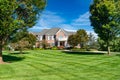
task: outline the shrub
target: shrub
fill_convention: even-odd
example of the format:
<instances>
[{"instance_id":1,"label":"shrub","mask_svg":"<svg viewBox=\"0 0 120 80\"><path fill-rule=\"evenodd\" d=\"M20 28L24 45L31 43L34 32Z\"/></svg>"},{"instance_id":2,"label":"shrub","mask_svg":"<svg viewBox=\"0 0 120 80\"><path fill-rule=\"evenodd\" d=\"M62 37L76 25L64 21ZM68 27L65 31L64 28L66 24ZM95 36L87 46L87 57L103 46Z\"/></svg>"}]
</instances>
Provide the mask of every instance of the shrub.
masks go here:
<instances>
[{"instance_id":1,"label":"shrub","mask_svg":"<svg viewBox=\"0 0 120 80\"><path fill-rule=\"evenodd\" d=\"M59 49L55 46L54 46L50 49L54 50L58 50Z\"/></svg>"},{"instance_id":2,"label":"shrub","mask_svg":"<svg viewBox=\"0 0 120 80\"><path fill-rule=\"evenodd\" d=\"M64 46L59 46L58 49L60 50L64 49Z\"/></svg>"}]
</instances>

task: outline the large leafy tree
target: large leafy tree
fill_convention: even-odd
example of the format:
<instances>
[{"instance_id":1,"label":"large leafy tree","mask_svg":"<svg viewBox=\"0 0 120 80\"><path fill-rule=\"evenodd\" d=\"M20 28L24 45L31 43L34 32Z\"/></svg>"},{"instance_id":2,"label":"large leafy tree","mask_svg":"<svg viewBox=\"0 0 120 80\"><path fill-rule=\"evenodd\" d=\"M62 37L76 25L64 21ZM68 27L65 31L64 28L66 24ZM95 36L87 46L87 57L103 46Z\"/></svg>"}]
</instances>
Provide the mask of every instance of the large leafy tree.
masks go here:
<instances>
[{"instance_id":1,"label":"large leafy tree","mask_svg":"<svg viewBox=\"0 0 120 80\"><path fill-rule=\"evenodd\" d=\"M111 51L118 52L120 52L120 37L118 37L110 44L113 44L109 47L111 47ZM99 50L103 50L103 51L107 50L106 42L102 40L99 38L98 37Z\"/></svg>"},{"instance_id":2,"label":"large leafy tree","mask_svg":"<svg viewBox=\"0 0 120 80\"><path fill-rule=\"evenodd\" d=\"M4 45L11 36L16 33L20 31L27 30L27 28L32 27L35 23L36 19L37 21L38 16L44 8L46 3L46 0L0 0L0 63L3 63L2 54L2 49Z\"/></svg>"},{"instance_id":3,"label":"large leafy tree","mask_svg":"<svg viewBox=\"0 0 120 80\"><path fill-rule=\"evenodd\" d=\"M106 42L108 50L108 54L110 54L110 46L113 40L117 38L116 37L120 34L120 1L118 0L94 0L92 6L91 4L90 9L91 17L90 15L91 25L92 25L94 30L98 35L100 38L101 39L105 42Z\"/></svg>"},{"instance_id":4,"label":"large leafy tree","mask_svg":"<svg viewBox=\"0 0 120 80\"><path fill-rule=\"evenodd\" d=\"M113 43L112 50L118 52L120 52L120 37L118 37Z\"/></svg>"}]
</instances>

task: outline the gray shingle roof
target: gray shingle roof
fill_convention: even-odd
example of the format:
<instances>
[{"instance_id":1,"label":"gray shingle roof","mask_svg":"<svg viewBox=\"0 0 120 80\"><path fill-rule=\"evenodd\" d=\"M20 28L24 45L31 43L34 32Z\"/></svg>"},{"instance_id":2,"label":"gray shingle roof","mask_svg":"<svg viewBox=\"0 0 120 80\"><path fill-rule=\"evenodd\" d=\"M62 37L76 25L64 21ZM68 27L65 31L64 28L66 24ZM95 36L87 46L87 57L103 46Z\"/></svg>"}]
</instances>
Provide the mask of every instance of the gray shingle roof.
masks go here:
<instances>
[{"instance_id":1,"label":"gray shingle roof","mask_svg":"<svg viewBox=\"0 0 120 80\"><path fill-rule=\"evenodd\" d=\"M53 29L49 29L46 33L46 35L54 35L61 29L59 28L51 28Z\"/></svg>"},{"instance_id":2,"label":"gray shingle roof","mask_svg":"<svg viewBox=\"0 0 120 80\"><path fill-rule=\"evenodd\" d=\"M40 33L39 31L39 35L44 35L50 30L48 29L43 29Z\"/></svg>"},{"instance_id":3,"label":"gray shingle roof","mask_svg":"<svg viewBox=\"0 0 120 80\"><path fill-rule=\"evenodd\" d=\"M54 35L62 28L53 28L49 29L44 29L40 32L35 34L38 35L42 35L40 36L45 35ZM70 32L63 29L62 29L65 33L67 35L71 35L76 33L74 32Z\"/></svg>"}]
</instances>

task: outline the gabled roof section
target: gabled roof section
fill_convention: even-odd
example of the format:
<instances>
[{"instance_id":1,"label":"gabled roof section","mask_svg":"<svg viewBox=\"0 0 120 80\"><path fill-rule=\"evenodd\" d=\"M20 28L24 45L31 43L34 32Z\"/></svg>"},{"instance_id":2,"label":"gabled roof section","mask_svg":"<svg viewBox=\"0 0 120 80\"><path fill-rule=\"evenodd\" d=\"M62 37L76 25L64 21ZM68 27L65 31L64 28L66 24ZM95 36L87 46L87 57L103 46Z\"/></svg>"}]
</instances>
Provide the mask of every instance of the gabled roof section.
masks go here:
<instances>
[{"instance_id":1,"label":"gabled roof section","mask_svg":"<svg viewBox=\"0 0 120 80\"><path fill-rule=\"evenodd\" d=\"M35 34L38 35L42 35L40 36L47 35L54 35L61 29L59 28L53 28L49 29L44 29L40 32Z\"/></svg>"},{"instance_id":2,"label":"gabled roof section","mask_svg":"<svg viewBox=\"0 0 120 80\"><path fill-rule=\"evenodd\" d=\"M39 31L39 35L44 35L50 30L48 29L43 29L40 33Z\"/></svg>"},{"instance_id":3,"label":"gabled roof section","mask_svg":"<svg viewBox=\"0 0 120 80\"><path fill-rule=\"evenodd\" d=\"M48 30L48 33L47 31L45 35L54 35L61 29L59 28L52 28Z\"/></svg>"}]
</instances>

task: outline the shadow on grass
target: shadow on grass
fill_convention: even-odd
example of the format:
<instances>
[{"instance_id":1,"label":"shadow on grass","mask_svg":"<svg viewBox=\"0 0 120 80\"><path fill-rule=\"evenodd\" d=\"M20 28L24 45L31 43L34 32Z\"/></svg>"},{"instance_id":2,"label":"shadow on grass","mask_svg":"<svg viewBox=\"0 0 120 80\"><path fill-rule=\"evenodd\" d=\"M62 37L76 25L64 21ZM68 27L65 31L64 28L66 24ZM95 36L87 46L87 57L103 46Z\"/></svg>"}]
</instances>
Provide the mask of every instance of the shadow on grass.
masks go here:
<instances>
[{"instance_id":1,"label":"shadow on grass","mask_svg":"<svg viewBox=\"0 0 120 80\"><path fill-rule=\"evenodd\" d=\"M78 51L63 51L63 52L67 54L71 54L75 55L73 54L80 55L105 55L107 53L103 52L91 52L87 51L89 52L84 51L86 52L80 51L82 52Z\"/></svg>"},{"instance_id":2,"label":"shadow on grass","mask_svg":"<svg viewBox=\"0 0 120 80\"><path fill-rule=\"evenodd\" d=\"M120 57L120 54L117 54L115 55Z\"/></svg>"},{"instance_id":3,"label":"shadow on grass","mask_svg":"<svg viewBox=\"0 0 120 80\"><path fill-rule=\"evenodd\" d=\"M11 52L9 53L14 55L25 54L29 54L29 52L26 52L22 51L24 52L17 51L13 51L15 52Z\"/></svg>"},{"instance_id":4,"label":"shadow on grass","mask_svg":"<svg viewBox=\"0 0 120 80\"><path fill-rule=\"evenodd\" d=\"M9 63L14 62L20 61L24 59L24 57L22 57L18 56L18 57L10 55L3 55L3 58L4 62L11 62Z\"/></svg>"}]
</instances>

